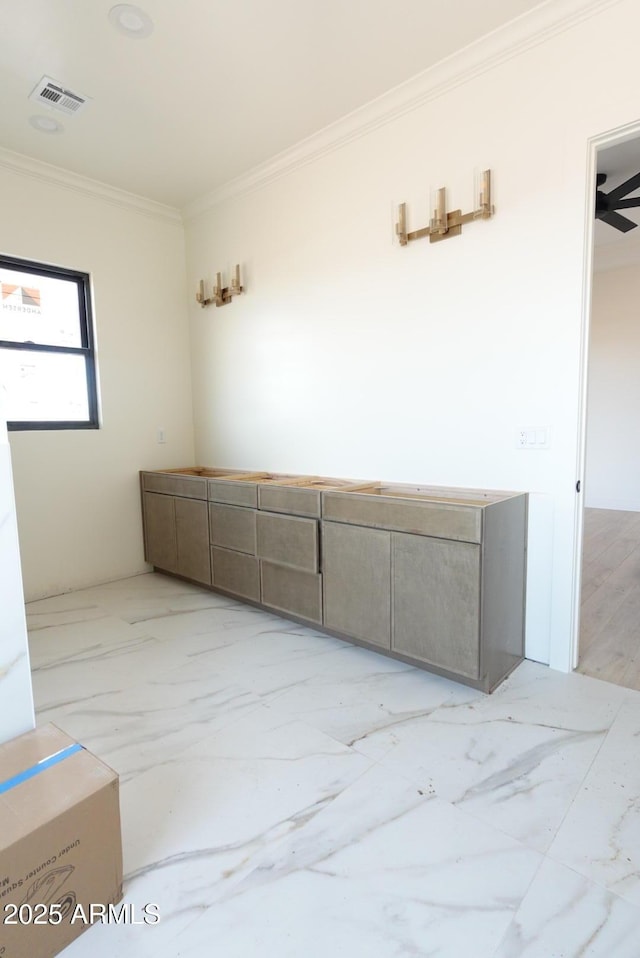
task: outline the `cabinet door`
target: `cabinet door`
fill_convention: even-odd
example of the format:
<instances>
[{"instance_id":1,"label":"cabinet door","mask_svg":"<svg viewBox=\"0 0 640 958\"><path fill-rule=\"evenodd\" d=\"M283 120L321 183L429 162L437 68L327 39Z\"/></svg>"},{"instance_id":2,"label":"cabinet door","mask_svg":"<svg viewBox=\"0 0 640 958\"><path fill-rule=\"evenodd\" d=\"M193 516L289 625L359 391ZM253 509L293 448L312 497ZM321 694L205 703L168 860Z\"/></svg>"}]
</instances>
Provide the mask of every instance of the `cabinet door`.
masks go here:
<instances>
[{"instance_id":1,"label":"cabinet door","mask_svg":"<svg viewBox=\"0 0 640 958\"><path fill-rule=\"evenodd\" d=\"M190 579L210 585L211 581L208 512L207 502L193 499L175 498L178 566L178 573Z\"/></svg>"},{"instance_id":2,"label":"cabinet door","mask_svg":"<svg viewBox=\"0 0 640 958\"><path fill-rule=\"evenodd\" d=\"M401 533L392 533L393 622L392 649L443 669L472 678L479 677L480 585L480 546L476 544Z\"/></svg>"},{"instance_id":3,"label":"cabinet door","mask_svg":"<svg viewBox=\"0 0 640 958\"><path fill-rule=\"evenodd\" d=\"M323 522L322 527L322 549L324 596L324 623L326 627L386 649L390 649L390 532L329 522Z\"/></svg>"},{"instance_id":4,"label":"cabinet door","mask_svg":"<svg viewBox=\"0 0 640 958\"><path fill-rule=\"evenodd\" d=\"M170 496L149 492L145 492L143 496L145 547L145 560L155 567L170 572L178 573L177 544L174 499Z\"/></svg>"}]
</instances>

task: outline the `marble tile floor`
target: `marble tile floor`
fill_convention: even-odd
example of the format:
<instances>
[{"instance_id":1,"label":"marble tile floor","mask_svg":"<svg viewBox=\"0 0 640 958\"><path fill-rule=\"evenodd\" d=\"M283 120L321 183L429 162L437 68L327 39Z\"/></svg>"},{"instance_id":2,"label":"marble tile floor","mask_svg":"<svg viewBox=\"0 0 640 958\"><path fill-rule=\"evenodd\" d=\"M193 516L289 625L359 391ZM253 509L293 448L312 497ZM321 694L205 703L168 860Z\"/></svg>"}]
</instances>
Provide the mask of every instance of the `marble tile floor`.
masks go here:
<instances>
[{"instance_id":1,"label":"marble tile floor","mask_svg":"<svg viewBox=\"0 0 640 958\"><path fill-rule=\"evenodd\" d=\"M146 903L158 904L161 920L157 925L95 925L63 953L74 958L338 958L640 958L640 693L575 673L568 676L525 661L491 697L169 577L149 574L28 604L27 609L38 723L53 721L120 772L126 900L140 913Z\"/></svg>"}]
</instances>

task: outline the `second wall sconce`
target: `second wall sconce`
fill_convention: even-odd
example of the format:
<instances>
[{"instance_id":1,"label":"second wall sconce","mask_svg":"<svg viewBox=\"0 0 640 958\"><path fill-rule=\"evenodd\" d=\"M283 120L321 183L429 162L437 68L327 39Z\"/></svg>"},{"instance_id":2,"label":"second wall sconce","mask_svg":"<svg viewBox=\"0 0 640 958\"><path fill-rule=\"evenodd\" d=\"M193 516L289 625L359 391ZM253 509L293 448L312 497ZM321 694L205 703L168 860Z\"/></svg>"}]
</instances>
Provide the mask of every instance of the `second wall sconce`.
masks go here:
<instances>
[{"instance_id":1,"label":"second wall sconce","mask_svg":"<svg viewBox=\"0 0 640 958\"><path fill-rule=\"evenodd\" d=\"M240 279L240 265L236 264L230 286L222 287L222 274L217 272L216 277L216 281L212 291L212 296L207 298L205 294L204 281L200 281L198 292L196 294L196 301L203 307L213 304L217 307L230 303L233 297L239 295L245 291Z\"/></svg>"},{"instance_id":2,"label":"second wall sconce","mask_svg":"<svg viewBox=\"0 0 640 958\"><path fill-rule=\"evenodd\" d=\"M438 189L431 204L432 212L428 226L411 232L407 232L406 223L406 203L400 204L398 210L398 219L395 229L400 243L403 247L413 240L428 236L431 243L440 241L461 234L463 225L478 219L487 219L492 217L495 212L495 208L491 202L491 170L484 170L480 175L480 180L478 192L478 206L472 211L464 215L460 209L446 213L446 187Z\"/></svg>"}]
</instances>

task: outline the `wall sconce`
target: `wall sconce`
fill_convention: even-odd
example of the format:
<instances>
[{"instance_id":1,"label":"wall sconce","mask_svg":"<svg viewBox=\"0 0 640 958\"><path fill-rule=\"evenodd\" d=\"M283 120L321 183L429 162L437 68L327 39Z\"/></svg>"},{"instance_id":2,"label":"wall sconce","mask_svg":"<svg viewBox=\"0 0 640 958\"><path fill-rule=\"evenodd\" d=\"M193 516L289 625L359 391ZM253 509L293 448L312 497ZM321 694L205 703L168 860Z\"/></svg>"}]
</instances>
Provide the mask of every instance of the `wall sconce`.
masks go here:
<instances>
[{"instance_id":1,"label":"wall sconce","mask_svg":"<svg viewBox=\"0 0 640 958\"><path fill-rule=\"evenodd\" d=\"M196 301L203 307L207 306L213 302L213 298L206 298L204 291L204 281L200 280L198 293L197 291L196 296Z\"/></svg>"},{"instance_id":2,"label":"wall sconce","mask_svg":"<svg viewBox=\"0 0 640 958\"><path fill-rule=\"evenodd\" d=\"M433 214L429 223L429 231L430 235L443 235L447 232L448 226L446 208L446 188L443 187L435 191L435 196L430 204Z\"/></svg>"},{"instance_id":3,"label":"wall sconce","mask_svg":"<svg viewBox=\"0 0 640 958\"><path fill-rule=\"evenodd\" d=\"M198 292L196 294L196 301L203 307L207 306L213 303L218 307L230 303L233 297L244 292L244 288L240 279L240 265L236 264L230 285L224 288L222 284L222 273L216 272L216 281L212 291L212 297L206 298L204 290L204 281L200 281Z\"/></svg>"},{"instance_id":4,"label":"wall sconce","mask_svg":"<svg viewBox=\"0 0 640 958\"><path fill-rule=\"evenodd\" d=\"M480 175L477 188L478 206L472 211L464 215L460 209L446 213L446 188L440 188L433 194L430 206L432 213L428 226L411 232L407 232L406 223L406 203L400 204L398 210L398 219L395 228L400 243L403 247L413 240L428 236L431 243L440 241L450 237L460 235L463 225L477 219L489 219L495 214L495 208L491 202L491 170L483 170Z\"/></svg>"}]
</instances>

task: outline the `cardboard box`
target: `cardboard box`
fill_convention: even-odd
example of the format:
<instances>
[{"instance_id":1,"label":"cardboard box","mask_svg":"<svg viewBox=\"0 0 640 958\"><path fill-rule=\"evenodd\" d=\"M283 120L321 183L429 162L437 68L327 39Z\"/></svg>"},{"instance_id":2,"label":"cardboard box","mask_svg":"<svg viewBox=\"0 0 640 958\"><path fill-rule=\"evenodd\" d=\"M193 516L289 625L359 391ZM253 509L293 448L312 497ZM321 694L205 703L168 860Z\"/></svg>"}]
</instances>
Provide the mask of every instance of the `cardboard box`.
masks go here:
<instances>
[{"instance_id":1,"label":"cardboard box","mask_svg":"<svg viewBox=\"0 0 640 958\"><path fill-rule=\"evenodd\" d=\"M0 958L52 958L90 925L89 916L96 914L96 906L114 904L122 898L122 855L117 774L53 724L20 736L0 746Z\"/></svg>"}]
</instances>

